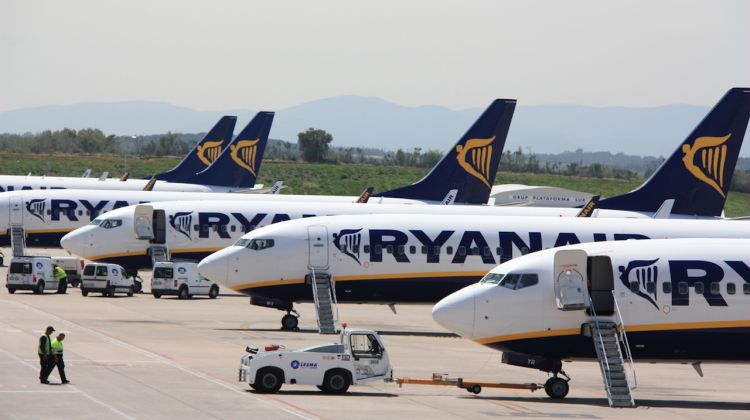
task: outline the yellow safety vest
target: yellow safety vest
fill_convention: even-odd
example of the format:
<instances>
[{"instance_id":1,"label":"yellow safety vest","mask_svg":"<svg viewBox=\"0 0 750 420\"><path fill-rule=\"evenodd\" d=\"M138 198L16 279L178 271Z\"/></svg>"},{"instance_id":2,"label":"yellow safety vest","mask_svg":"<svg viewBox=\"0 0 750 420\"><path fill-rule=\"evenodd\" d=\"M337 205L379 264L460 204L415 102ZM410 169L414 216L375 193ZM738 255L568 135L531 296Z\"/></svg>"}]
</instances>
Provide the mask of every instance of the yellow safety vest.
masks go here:
<instances>
[{"instance_id":1,"label":"yellow safety vest","mask_svg":"<svg viewBox=\"0 0 750 420\"><path fill-rule=\"evenodd\" d=\"M63 343L61 342L57 339L53 339L51 344L52 350L52 354L62 356L63 354Z\"/></svg>"},{"instance_id":2,"label":"yellow safety vest","mask_svg":"<svg viewBox=\"0 0 750 420\"><path fill-rule=\"evenodd\" d=\"M39 338L38 349L38 354L43 355L52 355L51 338L45 334L44 334ZM44 338L46 343L44 348L42 348L42 338Z\"/></svg>"}]
</instances>

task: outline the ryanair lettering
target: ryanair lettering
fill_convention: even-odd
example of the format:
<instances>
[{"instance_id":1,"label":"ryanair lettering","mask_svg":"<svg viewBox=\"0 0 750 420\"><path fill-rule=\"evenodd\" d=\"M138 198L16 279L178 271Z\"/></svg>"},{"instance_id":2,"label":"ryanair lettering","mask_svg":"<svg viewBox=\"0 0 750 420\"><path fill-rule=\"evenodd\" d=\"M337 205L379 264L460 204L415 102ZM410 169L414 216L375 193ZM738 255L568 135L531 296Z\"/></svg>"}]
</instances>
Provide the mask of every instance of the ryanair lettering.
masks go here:
<instances>
[{"instance_id":1,"label":"ryanair lettering","mask_svg":"<svg viewBox=\"0 0 750 420\"><path fill-rule=\"evenodd\" d=\"M84 200L49 199L49 208L47 208L47 199L31 199L25 203L26 210L32 216L37 218L46 224L49 221L60 221L63 217L70 221L79 221L79 217L85 216L91 221L106 211L105 209L113 210L135 204L124 200L118 200L113 202L109 200L94 201Z\"/></svg>"},{"instance_id":2,"label":"ryanair lettering","mask_svg":"<svg viewBox=\"0 0 750 420\"><path fill-rule=\"evenodd\" d=\"M731 133L721 137L717 137L705 136L696 138L692 145L688 144L683 144L682 149L684 155L682 159L687 170L698 179L711 187L719 193L722 197L726 197L724 190L724 176L727 152L727 142L731 136Z\"/></svg>"}]
</instances>

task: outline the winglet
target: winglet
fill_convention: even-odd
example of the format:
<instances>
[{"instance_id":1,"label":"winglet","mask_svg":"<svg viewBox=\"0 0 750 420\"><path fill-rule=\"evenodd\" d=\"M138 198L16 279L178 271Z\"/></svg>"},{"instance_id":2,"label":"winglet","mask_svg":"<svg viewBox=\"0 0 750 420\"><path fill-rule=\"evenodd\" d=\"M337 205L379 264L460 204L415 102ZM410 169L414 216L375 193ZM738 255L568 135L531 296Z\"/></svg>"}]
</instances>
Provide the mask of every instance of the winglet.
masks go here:
<instances>
[{"instance_id":1,"label":"winglet","mask_svg":"<svg viewBox=\"0 0 750 420\"><path fill-rule=\"evenodd\" d=\"M581 217L585 218L592 217L594 212L598 207L598 205L600 198L599 194L595 196L591 197L589 201L587 202L576 216L577 217Z\"/></svg>"},{"instance_id":2,"label":"winglet","mask_svg":"<svg viewBox=\"0 0 750 420\"><path fill-rule=\"evenodd\" d=\"M278 195L281 190L283 186L283 181L276 181L272 186L266 193L267 194L276 195L277 193Z\"/></svg>"},{"instance_id":3,"label":"winglet","mask_svg":"<svg viewBox=\"0 0 750 420\"><path fill-rule=\"evenodd\" d=\"M356 203L367 203L373 192L375 187L369 186L362 192L355 202Z\"/></svg>"},{"instance_id":4,"label":"winglet","mask_svg":"<svg viewBox=\"0 0 750 420\"><path fill-rule=\"evenodd\" d=\"M157 179L157 177L155 176L151 178L145 186L144 185L143 191L152 191L156 183Z\"/></svg>"}]
</instances>

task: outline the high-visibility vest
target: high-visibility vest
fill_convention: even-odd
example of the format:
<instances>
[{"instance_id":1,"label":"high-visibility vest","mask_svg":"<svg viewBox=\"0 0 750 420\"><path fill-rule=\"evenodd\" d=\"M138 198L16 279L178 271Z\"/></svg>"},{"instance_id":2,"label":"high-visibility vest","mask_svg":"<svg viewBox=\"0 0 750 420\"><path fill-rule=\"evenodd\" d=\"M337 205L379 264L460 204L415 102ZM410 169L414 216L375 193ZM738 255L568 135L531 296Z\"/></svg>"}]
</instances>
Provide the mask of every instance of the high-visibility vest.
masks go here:
<instances>
[{"instance_id":1,"label":"high-visibility vest","mask_svg":"<svg viewBox=\"0 0 750 420\"><path fill-rule=\"evenodd\" d=\"M59 267L54 270L54 278L59 281L60 280L66 277L67 277L67 275L65 271L61 268Z\"/></svg>"},{"instance_id":2,"label":"high-visibility vest","mask_svg":"<svg viewBox=\"0 0 750 420\"><path fill-rule=\"evenodd\" d=\"M38 349L38 354L43 355L52 355L51 338L45 334L44 334L39 338ZM42 346L42 340L44 338L45 342L44 349Z\"/></svg>"},{"instance_id":3,"label":"high-visibility vest","mask_svg":"<svg viewBox=\"0 0 750 420\"><path fill-rule=\"evenodd\" d=\"M53 339L51 344L52 350L52 354L62 356L63 354L63 343L61 342L57 339Z\"/></svg>"}]
</instances>

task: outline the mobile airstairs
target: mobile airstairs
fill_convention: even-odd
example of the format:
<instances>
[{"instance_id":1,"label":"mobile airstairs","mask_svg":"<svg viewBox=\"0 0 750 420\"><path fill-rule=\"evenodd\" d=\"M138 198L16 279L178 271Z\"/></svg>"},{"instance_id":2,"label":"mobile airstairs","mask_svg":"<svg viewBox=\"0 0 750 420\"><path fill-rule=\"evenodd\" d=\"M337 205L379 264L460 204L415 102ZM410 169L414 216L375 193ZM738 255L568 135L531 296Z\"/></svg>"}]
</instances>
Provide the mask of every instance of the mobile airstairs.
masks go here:
<instances>
[{"instance_id":1,"label":"mobile airstairs","mask_svg":"<svg viewBox=\"0 0 750 420\"><path fill-rule=\"evenodd\" d=\"M321 334L336 334L336 329L335 325L338 318L338 312L335 288L335 283L332 277L329 273L321 271L317 271L313 269L306 277L306 279L312 289L317 318L318 329Z\"/></svg>"}]
</instances>

